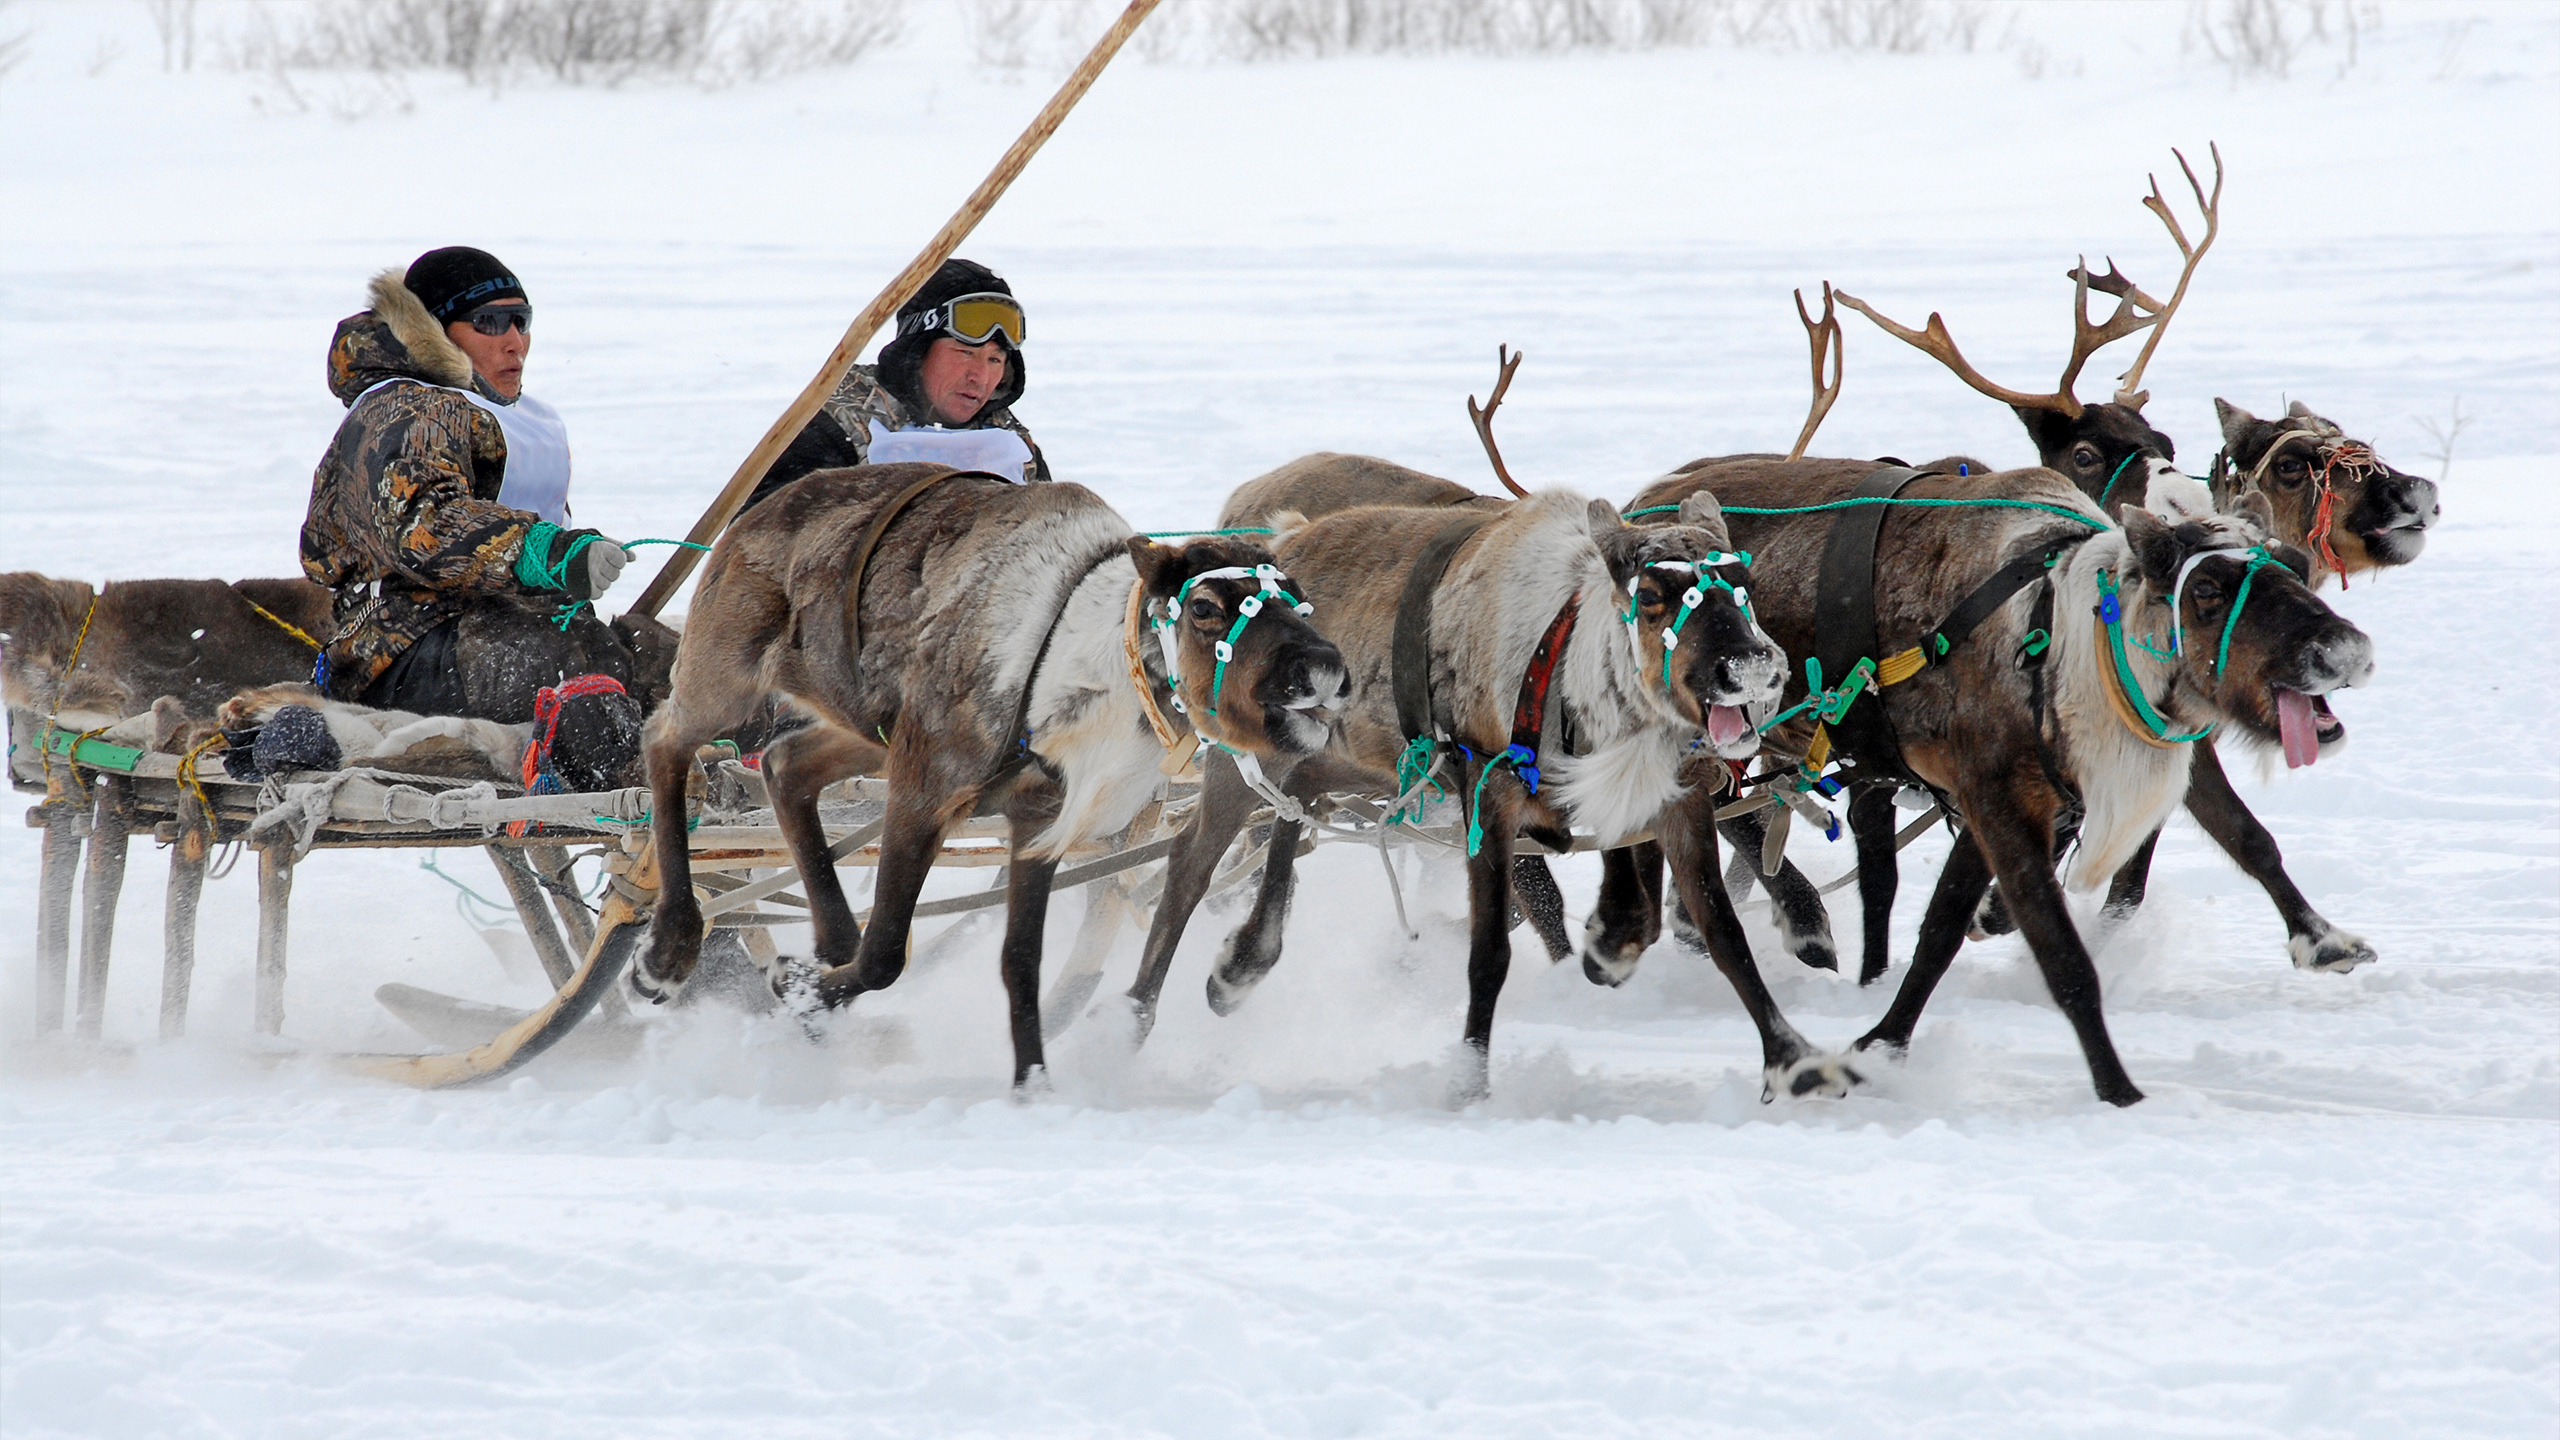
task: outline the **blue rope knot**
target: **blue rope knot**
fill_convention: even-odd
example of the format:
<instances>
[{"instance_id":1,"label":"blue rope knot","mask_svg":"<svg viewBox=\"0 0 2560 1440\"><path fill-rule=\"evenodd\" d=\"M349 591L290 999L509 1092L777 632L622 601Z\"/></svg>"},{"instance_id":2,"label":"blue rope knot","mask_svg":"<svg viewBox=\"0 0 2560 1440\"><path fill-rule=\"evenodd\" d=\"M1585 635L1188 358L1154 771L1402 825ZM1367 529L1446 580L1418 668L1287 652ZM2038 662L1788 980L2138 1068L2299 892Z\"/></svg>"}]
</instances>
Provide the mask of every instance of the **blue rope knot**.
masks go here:
<instances>
[{"instance_id":1,"label":"blue rope knot","mask_svg":"<svg viewBox=\"0 0 2560 1440\"><path fill-rule=\"evenodd\" d=\"M1482 820L1482 798L1485 785L1502 766L1510 765L1518 772L1533 796L1538 786L1538 772L1534 763L1535 754L1523 745L1512 742L1502 752L1488 758L1474 787L1468 825L1466 855L1473 859L1480 851L1484 836Z\"/></svg>"}]
</instances>

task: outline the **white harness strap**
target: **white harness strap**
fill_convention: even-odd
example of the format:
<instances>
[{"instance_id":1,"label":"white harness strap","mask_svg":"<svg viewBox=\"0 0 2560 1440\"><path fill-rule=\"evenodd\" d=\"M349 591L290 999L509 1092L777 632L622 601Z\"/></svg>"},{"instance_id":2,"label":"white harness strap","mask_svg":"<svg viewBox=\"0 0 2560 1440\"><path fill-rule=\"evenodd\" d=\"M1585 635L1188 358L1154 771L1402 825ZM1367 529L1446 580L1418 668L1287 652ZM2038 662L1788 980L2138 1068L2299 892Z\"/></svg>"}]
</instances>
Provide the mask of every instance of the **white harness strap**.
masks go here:
<instances>
[{"instance_id":1,"label":"white harness strap","mask_svg":"<svg viewBox=\"0 0 2560 1440\"><path fill-rule=\"evenodd\" d=\"M2200 563L2216 556L2234 556L2247 559L2255 553L2250 547L2224 547L2196 552L2183 562L2175 578L2171 600L2172 606L2172 654L2183 654L2182 615L2183 592L2192 573Z\"/></svg>"}]
</instances>

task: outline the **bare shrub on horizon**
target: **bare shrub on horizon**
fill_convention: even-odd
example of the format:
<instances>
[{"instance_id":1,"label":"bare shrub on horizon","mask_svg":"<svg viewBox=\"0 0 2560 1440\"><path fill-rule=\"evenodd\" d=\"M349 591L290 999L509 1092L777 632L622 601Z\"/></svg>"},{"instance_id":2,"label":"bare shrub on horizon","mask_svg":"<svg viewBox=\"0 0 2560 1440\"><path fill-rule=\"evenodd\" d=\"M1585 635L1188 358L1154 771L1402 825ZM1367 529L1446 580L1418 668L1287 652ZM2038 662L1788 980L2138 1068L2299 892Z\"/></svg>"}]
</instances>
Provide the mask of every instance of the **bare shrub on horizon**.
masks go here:
<instances>
[{"instance_id":1,"label":"bare shrub on horizon","mask_svg":"<svg viewBox=\"0 0 2560 1440\"><path fill-rule=\"evenodd\" d=\"M904 0L510 0L324 0L284 20L262 9L245 28L224 38L223 60L230 68L283 76L287 71L452 72L480 84L532 76L570 85L616 85L640 78L675 79L713 86L767 79L807 69L848 64L898 36L904 26Z\"/></svg>"}]
</instances>

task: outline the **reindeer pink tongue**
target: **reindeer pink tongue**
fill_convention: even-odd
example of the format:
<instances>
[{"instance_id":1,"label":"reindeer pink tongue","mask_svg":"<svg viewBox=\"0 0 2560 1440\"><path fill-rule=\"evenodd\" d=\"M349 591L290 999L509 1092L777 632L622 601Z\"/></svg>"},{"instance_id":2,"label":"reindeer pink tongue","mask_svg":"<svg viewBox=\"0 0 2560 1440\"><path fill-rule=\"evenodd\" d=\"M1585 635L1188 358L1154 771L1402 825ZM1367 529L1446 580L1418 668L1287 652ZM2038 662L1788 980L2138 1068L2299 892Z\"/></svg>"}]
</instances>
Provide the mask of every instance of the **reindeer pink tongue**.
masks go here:
<instances>
[{"instance_id":1,"label":"reindeer pink tongue","mask_svg":"<svg viewBox=\"0 0 2560 1440\"><path fill-rule=\"evenodd\" d=\"M2288 768L2301 768L2315 764L2318 758L2319 742L2311 697L2299 691L2279 687L2275 689L2281 741Z\"/></svg>"},{"instance_id":2,"label":"reindeer pink tongue","mask_svg":"<svg viewBox=\"0 0 2560 1440\"><path fill-rule=\"evenodd\" d=\"M1709 708L1707 719L1708 739L1713 746L1720 748L1742 738L1750 729L1748 718L1739 707L1712 704Z\"/></svg>"}]
</instances>

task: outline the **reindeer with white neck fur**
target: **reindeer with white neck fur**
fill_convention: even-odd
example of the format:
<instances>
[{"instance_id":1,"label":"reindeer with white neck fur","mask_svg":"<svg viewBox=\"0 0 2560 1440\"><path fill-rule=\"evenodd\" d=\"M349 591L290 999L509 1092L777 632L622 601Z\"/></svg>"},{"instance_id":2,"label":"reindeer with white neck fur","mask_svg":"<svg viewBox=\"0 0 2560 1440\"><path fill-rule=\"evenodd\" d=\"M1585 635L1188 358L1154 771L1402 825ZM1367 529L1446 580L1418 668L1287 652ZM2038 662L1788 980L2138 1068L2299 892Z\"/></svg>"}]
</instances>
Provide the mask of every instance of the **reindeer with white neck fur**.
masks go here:
<instances>
[{"instance_id":1,"label":"reindeer with white neck fur","mask_svg":"<svg viewBox=\"0 0 2560 1440\"><path fill-rule=\"evenodd\" d=\"M1301 807L1342 792L1393 800L1412 782L1398 771L1410 741L1397 699L1397 636L1413 569L1455 526L1477 521L1430 592L1427 644L1429 730L1469 819L1470 995L1463 1033L1470 1061L1458 1098L1483 1095L1495 1003L1507 971L1515 834L1561 850L1577 823L1609 840L1641 829L1680 794L1682 765L1698 742L1737 758L1758 749L1749 713L1768 708L1781 684L1785 658L1751 618L1747 574L1711 497L1701 496L1665 527L1626 527L1608 503L1550 490L1472 517L1429 508L1354 507L1308 523L1283 515L1273 553L1318 601L1352 676L1353 698L1330 745L1271 767L1264 785ZM1711 917L1711 949L1761 1030L1768 1083L1795 1093L1844 1091L1849 1078L1836 1058L1817 1052L1780 1014L1757 973L1717 877L1712 837L1673 840L1674 876L1693 912ZM1201 810L1175 847L1132 999L1145 1026L1182 933L1230 840L1252 814L1256 794L1234 764L1216 756L1206 768ZM1293 890L1298 819L1277 817L1262 886L1251 914L1230 938L1208 983L1212 1008L1230 1012L1278 961Z\"/></svg>"},{"instance_id":2,"label":"reindeer with white neck fur","mask_svg":"<svg viewBox=\"0 0 2560 1440\"><path fill-rule=\"evenodd\" d=\"M1037 986L1049 885L1065 852L1123 831L1161 783L1149 691L1171 683L1124 647L1124 617L1139 602L1178 602L1183 617L1172 633L1182 700L1219 743L1281 763L1323 747L1344 680L1340 655L1290 606L1257 604L1278 577L1261 546L1225 537L1166 547L1138 535L1092 492L1074 484L1023 485L930 465L884 465L810 474L749 513L722 537L708 562L677 657L672 697L653 715L645 738L661 894L633 989L662 1001L684 984L698 960L703 915L688 883L684 793L696 746L741 724L771 694L816 722L787 734L765 751L765 781L813 912L816 998L832 1007L893 983L903 971L917 895L949 826L973 813L1003 812L1012 822L1008 928L1001 952L1019 1087L1031 1084L1044 1066ZM883 771L891 782L870 926L860 926L845 899L816 804L819 791L844 776Z\"/></svg>"}]
</instances>

